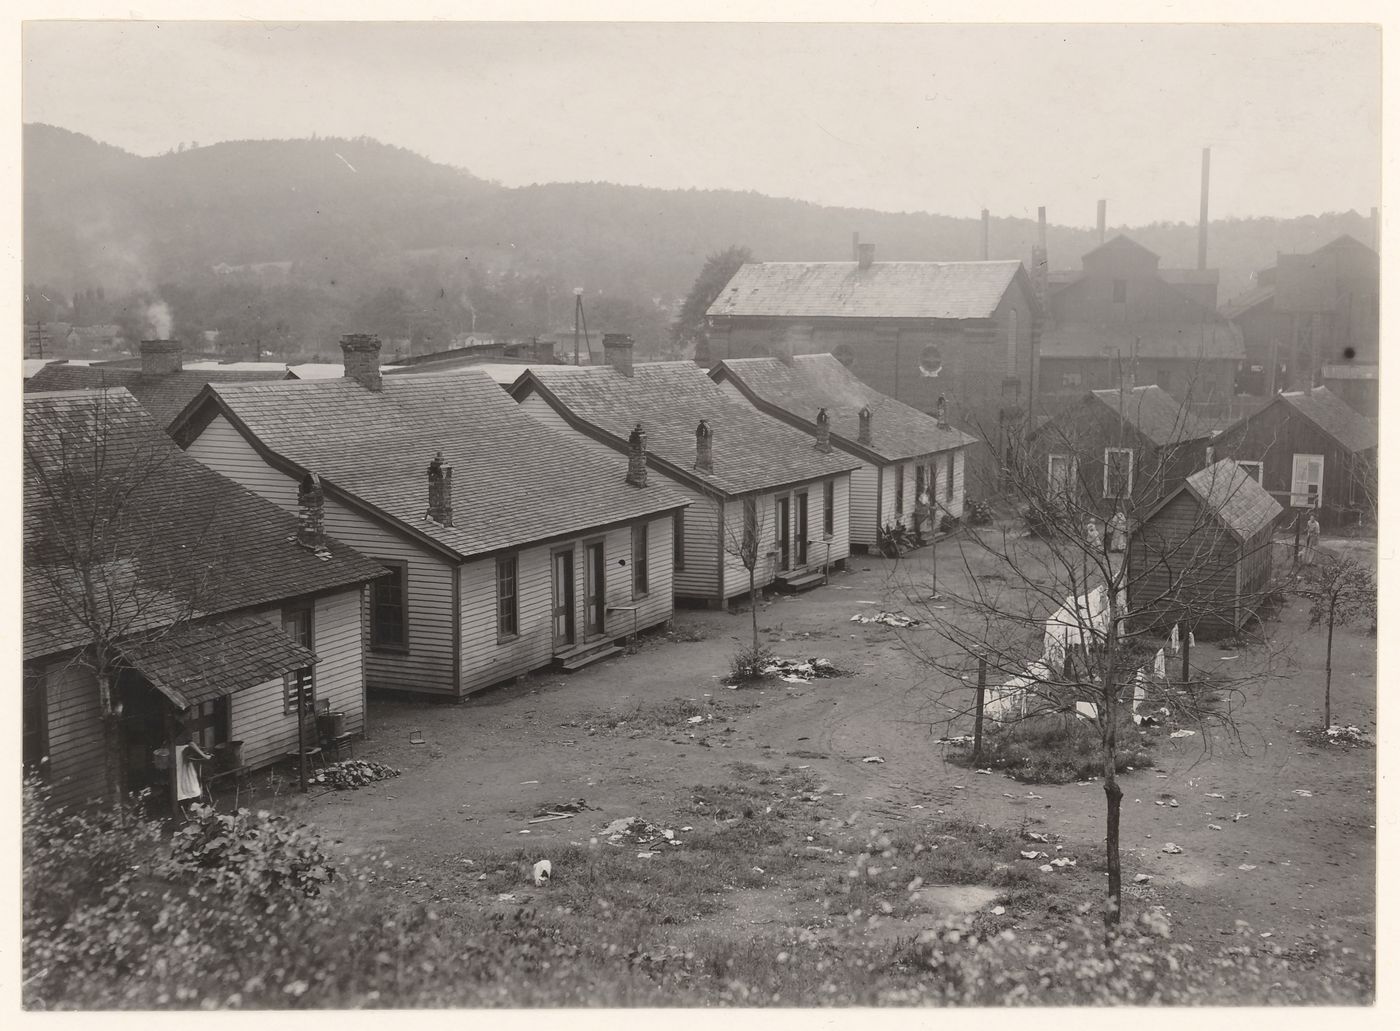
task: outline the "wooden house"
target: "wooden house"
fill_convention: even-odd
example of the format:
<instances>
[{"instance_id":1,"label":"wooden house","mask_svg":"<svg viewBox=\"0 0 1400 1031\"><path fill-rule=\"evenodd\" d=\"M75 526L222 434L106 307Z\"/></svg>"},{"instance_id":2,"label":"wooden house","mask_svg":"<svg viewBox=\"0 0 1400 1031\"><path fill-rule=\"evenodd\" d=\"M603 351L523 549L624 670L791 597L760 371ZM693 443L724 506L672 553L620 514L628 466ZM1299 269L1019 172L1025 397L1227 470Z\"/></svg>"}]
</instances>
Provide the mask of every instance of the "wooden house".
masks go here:
<instances>
[{"instance_id":1,"label":"wooden house","mask_svg":"<svg viewBox=\"0 0 1400 1031\"><path fill-rule=\"evenodd\" d=\"M285 366L272 363L237 363L226 365L209 362L196 362L186 369L182 345L177 340L141 341L141 357L138 366L130 367L125 363L94 364L56 363L48 365L26 379L25 392L49 392L100 388L123 387L148 411L160 426L166 427L207 383L222 383L283 380L291 377Z\"/></svg>"},{"instance_id":2,"label":"wooden house","mask_svg":"<svg viewBox=\"0 0 1400 1031\"><path fill-rule=\"evenodd\" d=\"M1193 403L1226 401L1234 394L1235 377L1246 357L1241 331L1217 313L1212 292L1158 267L1159 256L1126 237L1118 236L1085 254L1081 272L1057 279L1048 301L1047 323L1040 342L1040 400L1047 414L1077 399L1084 390L1150 383Z\"/></svg>"},{"instance_id":3,"label":"wooden house","mask_svg":"<svg viewBox=\"0 0 1400 1031\"><path fill-rule=\"evenodd\" d=\"M921 535L934 533L943 517L961 518L964 506L965 454L976 439L947 423L883 394L859 380L843 363L830 354L769 358L723 359L709 374L722 387L764 412L861 461L861 466L851 473L849 534L852 546L864 550L876 549L887 529L898 524Z\"/></svg>"},{"instance_id":4,"label":"wooden house","mask_svg":"<svg viewBox=\"0 0 1400 1031\"><path fill-rule=\"evenodd\" d=\"M1187 408L1158 386L1146 386L1123 390L1092 390L1035 429L1028 437L1024 474L1051 499L1063 498L1108 518L1121 509L1130 516L1177 489L1185 478L1206 465L1211 431L1191 415Z\"/></svg>"},{"instance_id":5,"label":"wooden house","mask_svg":"<svg viewBox=\"0 0 1400 1031\"><path fill-rule=\"evenodd\" d=\"M1020 261L875 261L872 244L860 244L854 262L765 262L742 265L707 311L707 341L701 362L709 366L725 359L832 353L863 382L884 395L931 414L940 396L946 398L948 420L974 434L982 443L969 451L978 482L994 477L997 459L1014 437L1040 386L1037 371L1042 306Z\"/></svg>"},{"instance_id":6,"label":"wooden house","mask_svg":"<svg viewBox=\"0 0 1400 1031\"><path fill-rule=\"evenodd\" d=\"M1265 407L1224 430L1215 442L1217 455L1233 458L1284 506L1294 509L1316 508L1321 524L1329 527L1375 514L1378 467L1378 428L1326 387L1280 394Z\"/></svg>"},{"instance_id":7,"label":"wooden house","mask_svg":"<svg viewBox=\"0 0 1400 1031\"><path fill-rule=\"evenodd\" d=\"M154 751L168 745L177 719L205 749L242 757L229 766L262 767L299 748L298 703L340 712L346 733L363 733L365 714L361 612L365 585L386 573L383 567L323 532L309 497L300 520L182 453L125 389L26 395L24 407L24 622L23 747L25 768L39 771L62 804L117 797L158 782Z\"/></svg>"},{"instance_id":8,"label":"wooden house","mask_svg":"<svg viewBox=\"0 0 1400 1031\"><path fill-rule=\"evenodd\" d=\"M663 484L628 478L626 460L601 459L526 415L487 375L464 368L448 374L387 377L380 375L377 337L344 337L346 378L238 385L210 384L172 427L178 442L200 460L286 508L295 509L298 485L310 473L318 476L325 492L326 529L388 566L392 575L375 585L370 610L366 675L370 688L455 699L557 661L569 669L617 652L613 641L668 620L672 613L672 525L687 501Z\"/></svg>"},{"instance_id":9,"label":"wooden house","mask_svg":"<svg viewBox=\"0 0 1400 1031\"><path fill-rule=\"evenodd\" d=\"M1189 476L1182 485L1147 513L1131 534L1127 558L1129 603L1144 628L1165 632L1173 625L1198 634L1217 636L1237 631L1256 615L1272 574L1272 530L1283 509L1239 464L1225 458Z\"/></svg>"},{"instance_id":10,"label":"wooden house","mask_svg":"<svg viewBox=\"0 0 1400 1031\"><path fill-rule=\"evenodd\" d=\"M756 546L755 588L775 583L796 589L821 583L823 567L843 564L849 553L848 524L850 473L861 464L849 455L820 447L812 438L725 392L694 362L632 363L629 339L610 336L606 367L531 367L510 390L530 415L603 453L627 451L635 428L645 433L647 466L691 503L676 527L675 584L678 597L719 605L750 590L748 572L741 558L747 541Z\"/></svg>"}]
</instances>

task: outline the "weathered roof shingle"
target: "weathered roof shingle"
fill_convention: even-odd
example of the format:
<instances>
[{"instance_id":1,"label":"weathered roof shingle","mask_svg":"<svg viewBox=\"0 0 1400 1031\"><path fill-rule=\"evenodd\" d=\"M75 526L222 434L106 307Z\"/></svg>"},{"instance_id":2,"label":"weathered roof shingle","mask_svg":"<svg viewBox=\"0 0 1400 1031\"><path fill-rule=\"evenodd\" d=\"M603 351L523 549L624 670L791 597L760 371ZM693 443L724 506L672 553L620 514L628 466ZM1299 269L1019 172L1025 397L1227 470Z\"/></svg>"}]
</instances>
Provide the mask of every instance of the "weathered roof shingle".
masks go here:
<instances>
[{"instance_id":1,"label":"weathered roof shingle","mask_svg":"<svg viewBox=\"0 0 1400 1031\"><path fill-rule=\"evenodd\" d=\"M1314 424L1348 450L1355 454L1378 447L1378 429L1375 423L1360 414L1336 394L1324 387L1316 387L1310 392L1288 392L1280 395L1280 401Z\"/></svg>"},{"instance_id":2,"label":"weathered roof shingle","mask_svg":"<svg viewBox=\"0 0 1400 1031\"><path fill-rule=\"evenodd\" d=\"M1262 530L1272 525L1282 511L1281 505L1253 478L1231 459L1222 459L1188 477L1184 486L1241 541L1247 541Z\"/></svg>"},{"instance_id":3,"label":"weathered roof shingle","mask_svg":"<svg viewBox=\"0 0 1400 1031\"><path fill-rule=\"evenodd\" d=\"M259 444L299 469L317 473L328 488L338 489L462 558L510 548L683 507L686 499L657 482L640 489L625 484L626 460L610 462L592 456L571 439L529 417L487 374L463 368L449 373L384 378L382 391L371 391L347 379L229 385L211 384L205 399L229 413ZM427 518L428 464L439 450L454 471L454 527L447 527Z\"/></svg>"},{"instance_id":4,"label":"weathered roof shingle","mask_svg":"<svg viewBox=\"0 0 1400 1031\"><path fill-rule=\"evenodd\" d=\"M333 539L327 541L328 558L320 558L294 542L298 519L183 453L125 389L26 395L24 407L24 651L26 658L56 653L89 642L74 602L84 595L78 585L79 570L86 571L103 597L107 627L137 633L194 616L228 612L365 582L384 574L384 567Z\"/></svg>"},{"instance_id":5,"label":"weathered roof shingle","mask_svg":"<svg viewBox=\"0 0 1400 1031\"><path fill-rule=\"evenodd\" d=\"M206 367L204 363L196 363L202 367L161 375L147 375L138 368L57 364L46 366L25 381L25 392L50 392L109 387L125 387L162 427L167 427L207 383L221 383L283 380L290 376L286 368L261 369Z\"/></svg>"},{"instance_id":6,"label":"weathered roof shingle","mask_svg":"<svg viewBox=\"0 0 1400 1031\"><path fill-rule=\"evenodd\" d=\"M1157 447L1210 437L1211 431L1168 392L1154 384L1124 390L1104 389L1090 391L1092 396L1136 428Z\"/></svg>"},{"instance_id":7,"label":"weathered roof shingle","mask_svg":"<svg viewBox=\"0 0 1400 1031\"><path fill-rule=\"evenodd\" d=\"M608 367L536 367L523 375L512 390L518 398L537 383L574 416L612 438L614 444L624 442L639 421L647 433L649 453L726 494L738 495L857 469L862 463L844 454L819 452L812 437L728 394L692 361L637 363L630 378ZM713 472L695 470L697 424L704 419L712 431Z\"/></svg>"},{"instance_id":8,"label":"weathered roof shingle","mask_svg":"<svg viewBox=\"0 0 1400 1031\"><path fill-rule=\"evenodd\" d=\"M902 262L876 262L862 270L856 262L769 262L744 264L706 312L710 316L751 316L962 319L991 318L1021 267L1020 261Z\"/></svg>"},{"instance_id":9,"label":"weathered roof shingle","mask_svg":"<svg viewBox=\"0 0 1400 1031\"><path fill-rule=\"evenodd\" d=\"M859 412L866 406L872 411L872 444L861 446L888 461L898 461L970 445L977 439L953 427L940 428L935 418L883 394L859 380L840 360L829 354L795 355L790 364L772 357L725 359L710 373L714 379L729 375L758 400L815 426L817 411L826 408L832 435L854 445L859 436Z\"/></svg>"}]
</instances>

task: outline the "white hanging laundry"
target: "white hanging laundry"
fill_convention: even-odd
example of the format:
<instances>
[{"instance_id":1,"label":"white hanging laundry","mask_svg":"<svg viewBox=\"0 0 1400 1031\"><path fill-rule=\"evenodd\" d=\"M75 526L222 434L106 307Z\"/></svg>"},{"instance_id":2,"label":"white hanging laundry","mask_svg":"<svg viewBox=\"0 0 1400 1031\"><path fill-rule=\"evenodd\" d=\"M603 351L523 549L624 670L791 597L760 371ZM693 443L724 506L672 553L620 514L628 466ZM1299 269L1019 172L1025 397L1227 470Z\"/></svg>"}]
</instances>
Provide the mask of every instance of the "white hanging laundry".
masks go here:
<instances>
[{"instance_id":1,"label":"white hanging laundry","mask_svg":"<svg viewBox=\"0 0 1400 1031\"><path fill-rule=\"evenodd\" d=\"M1179 654L1181 645L1180 641L1179 624L1174 624L1171 631L1169 642L1171 655L1175 655Z\"/></svg>"},{"instance_id":2,"label":"white hanging laundry","mask_svg":"<svg viewBox=\"0 0 1400 1031\"><path fill-rule=\"evenodd\" d=\"M1076 714L1081 717L1091 720L1097 719L1098 713L1098 708L1096 704L1091 702L1081 702L1076 702Z\"/></svg>"},{"instance_id":3,"label":"white hanging laundry","mask_svg":"<svg viewBox=\"0 0 1400 1031\"><path fill-rule=\"evenodd\" d=\"M1188 632L1188 642L1190 647L1194 648L1196 644L1193 632Z\"/></svg>"},{"instance_id":4,"label":"white hanging laundry","mask_svg":"<svg viewBox=\"0 0 1400 1031\"><path fill-rule=\"evenodd\" d=\"M1165 653L1163 649L1159 649L1155 655L1153 669L1154 675L1161 677L1166 677L1166 672Z\"/></svg>"}]
</instances>

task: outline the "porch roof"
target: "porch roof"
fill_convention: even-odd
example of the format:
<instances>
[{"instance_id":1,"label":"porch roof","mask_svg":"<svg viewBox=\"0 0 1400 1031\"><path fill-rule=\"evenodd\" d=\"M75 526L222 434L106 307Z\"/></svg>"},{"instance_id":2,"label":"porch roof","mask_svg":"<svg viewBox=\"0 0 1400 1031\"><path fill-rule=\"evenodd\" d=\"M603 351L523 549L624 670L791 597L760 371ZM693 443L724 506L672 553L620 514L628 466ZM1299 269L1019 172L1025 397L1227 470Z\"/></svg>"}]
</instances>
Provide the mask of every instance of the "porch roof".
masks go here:
<instances>
[{"instance_id":1,"label":"porch roof","mask_svg":"<svg viewBox=\"0 0 1400 1031\"><path fill-rule=\"evenodd\" d=\"M316 653L292 641L280 628L247 616L217 618L186 625L169 632L119 645L124 659L177 707L184 709L236 693L316 663Z\"/></svg>"}]
</instances>

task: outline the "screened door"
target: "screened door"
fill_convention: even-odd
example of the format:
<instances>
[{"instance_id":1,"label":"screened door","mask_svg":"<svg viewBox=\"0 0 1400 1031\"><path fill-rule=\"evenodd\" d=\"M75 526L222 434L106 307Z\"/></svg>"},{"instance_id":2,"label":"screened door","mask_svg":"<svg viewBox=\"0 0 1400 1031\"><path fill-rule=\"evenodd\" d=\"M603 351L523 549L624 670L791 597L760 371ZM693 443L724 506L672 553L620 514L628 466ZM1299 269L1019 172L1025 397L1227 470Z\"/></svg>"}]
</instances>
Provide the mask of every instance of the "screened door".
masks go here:
<instances>
[{"instance_id":1,"label":"screened door","mask_svg":"<svg viewBox=\"0 0 1400 1031\"><path fill-rule=\"evenodd\" d=\"M553 640L555 649L572 645L575 640L573 551L569 550L555 552L553 556Z\"/></svg>"},{"instance_id":2,"label":"screened door","mask_svg":"<svg viewBox=\"0 0 1400 1031\"><path fill-rule=\"evenodd\" d=\"M796 541L796 562L798 566L805 566L808 560L808 545L809 541L808 520L808 494L804 492L796 495L795 529Z\"/></svg>"},{"instance_id":3,"label":"screened door","mask_svg":"<svg viewBox=\"0 0 1400 1031\"><path fill-rule=\"evenodd\" d=\"M775 538L778 551L779 567L782 571L791 568L791 538L790 515L790 499L785 496L775 500Z\"/></svg>"},{"instance_id":4,"label":"screened door","mask_svg":"<svg viewBox=\"0 0 1400 1031\"><path fill-rule=\"evenodd\" d=\"M586 635L602 635L605 627L605 579L604 546L602 541L586 545Z\"/></svg>"}]
</instances>

